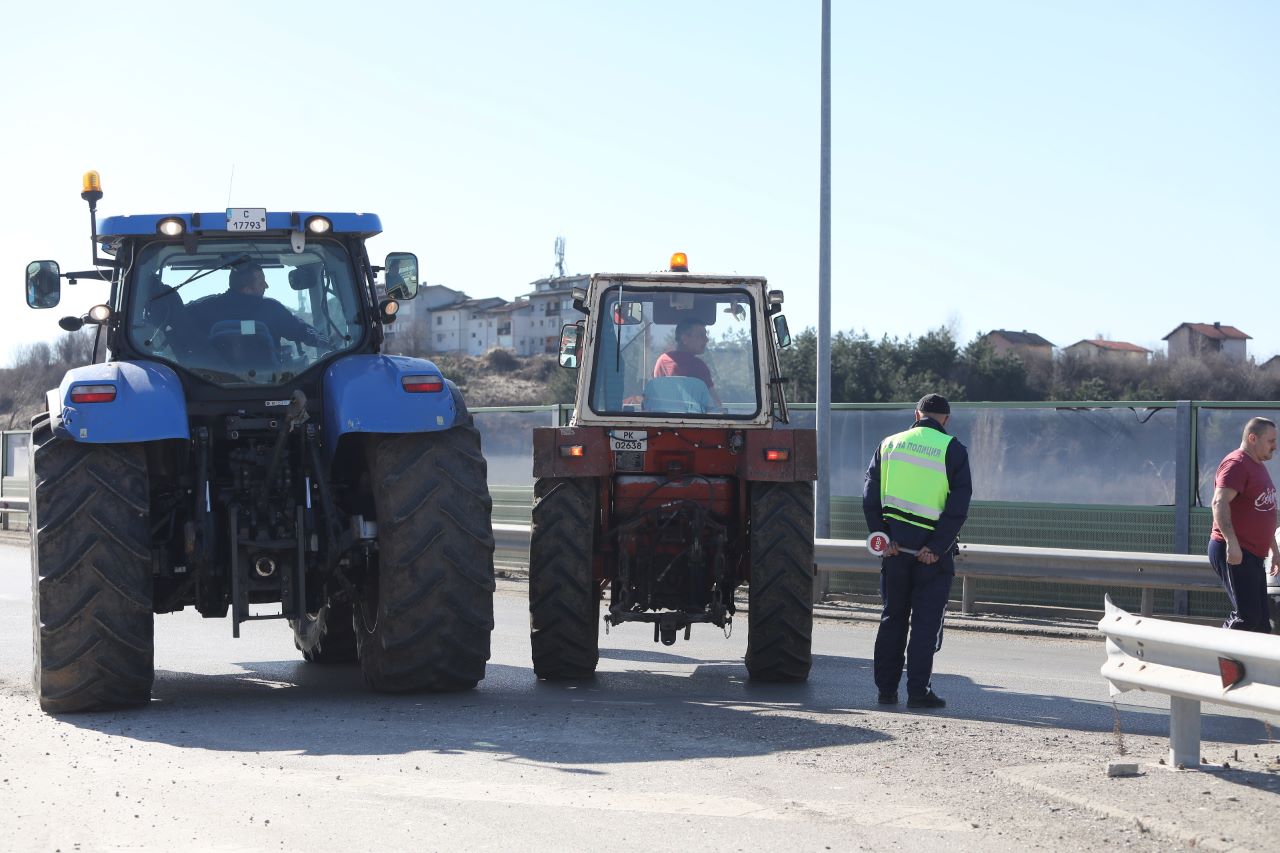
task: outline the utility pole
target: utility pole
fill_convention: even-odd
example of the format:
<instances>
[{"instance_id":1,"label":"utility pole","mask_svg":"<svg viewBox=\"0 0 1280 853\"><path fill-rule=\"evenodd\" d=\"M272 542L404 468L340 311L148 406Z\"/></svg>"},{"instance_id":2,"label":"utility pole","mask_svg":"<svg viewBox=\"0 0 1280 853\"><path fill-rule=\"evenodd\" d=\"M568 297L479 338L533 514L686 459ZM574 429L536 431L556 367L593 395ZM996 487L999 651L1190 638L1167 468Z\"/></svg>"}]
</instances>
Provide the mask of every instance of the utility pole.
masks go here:
<instances>
[{"instance_id":1,"label":"utility pole","mask_svg":"<svg viewBox=\"0 0 1280 853\"><path fill-rule=\"evenodd\" d=\"M831 171L830 130L830 0L821 0L820 189L818 288L819 297L818 314L816 388L817 396L816 429L818 473L815 498L815 538L830 538L830 407L831 403L830 324L831 303L830 298L831 259L830 242L830 175ZM829 589L830 576L822 572L815 580L814 599L820 599Z\"/></svg>"}]
</instances>

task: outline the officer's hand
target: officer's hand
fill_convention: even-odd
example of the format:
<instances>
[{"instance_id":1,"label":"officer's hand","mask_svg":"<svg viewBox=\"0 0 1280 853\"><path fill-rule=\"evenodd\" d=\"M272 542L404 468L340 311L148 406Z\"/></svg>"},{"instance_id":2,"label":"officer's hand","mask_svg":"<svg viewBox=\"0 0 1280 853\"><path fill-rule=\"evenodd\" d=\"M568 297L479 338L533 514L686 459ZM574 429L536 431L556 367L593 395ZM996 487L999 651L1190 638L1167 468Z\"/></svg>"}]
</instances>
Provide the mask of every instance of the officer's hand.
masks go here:
<instances>
[{"instance_id":1,"label":"officer's hand","mask_svg":"<svg viewBox=\"0 0 1280 853\"><path fill-rule=\"evenodd\" d=\"M1228 543L1227 550L1227 561L1228 565L1240 565L1242 562L1242 551L1238 543Z\"/></svg>"},{"instance_id":2,"label":"officer's hand","mask_svg":"<svg viewBox=\"0 0 1280 853\"><path fill-rule=\"evenodd\" d=\"M900 552L897 543L891 540L890 540L883 555L884 558L897 556Z\"/></svg>"},{"instance_id":3,"label":"officer's hand","mask_svg":"<svg viewBox=\"0 0 1280 853\"><path fill-rule=\"evenodd\" d=\"M930 565L934 563L939 559L937 554L931 551L927 546L922 546L917 553L916 558L921 564Z\"/></svg>"}]
</instances>

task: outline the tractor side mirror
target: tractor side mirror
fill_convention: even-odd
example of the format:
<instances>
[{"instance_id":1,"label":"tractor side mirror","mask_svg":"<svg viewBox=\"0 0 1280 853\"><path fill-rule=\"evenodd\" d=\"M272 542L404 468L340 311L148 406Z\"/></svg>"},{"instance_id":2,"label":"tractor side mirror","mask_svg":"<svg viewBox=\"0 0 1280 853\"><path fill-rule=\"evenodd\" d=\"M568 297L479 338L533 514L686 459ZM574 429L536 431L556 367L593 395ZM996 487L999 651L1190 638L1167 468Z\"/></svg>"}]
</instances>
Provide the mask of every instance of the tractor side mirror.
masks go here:
<instances>
[{"instance_id":1,"label":"tractor side mirror","mask_svg":"<svg viewBox=\"0 0 1280 853\"><path fill-rule=\"evenodd\" d=\"M578 356L582 327L576 324L565 324L562 329L559 348L559 363L562 367L575 370L579 367Z\"/></svg>"},{"instance_id":2,"label":"tractor side mirror","mask_svg":"<svg viewBox=\"0 0 1280 853\"><path fill-rule=\"evenodd\" d=\"M774 317L773 322L776 337L779 348L788 348L791 344L791 339L787 322L784 315L779 314Z\"/></svg>"},{"instance_id":3,"label":"tractor side mirror","mask_svg":"<svg viewBox=\"0 0 1280 853\"><path fill-rule=\"evenodd\" d=\"M35 309L43 309L57 306L60 301L61 272L57 261L43 260L30 263L26 270L26 299L29 306Z\"/></svg>"},{"instance_id":4,"label":"tractor side mirror","mask_svg":"<svg viewBox=\"0 0 1280 853\"><path fill-rule=\"evenodd\" d=\"M402 301L413 299L417 295L419 283L418 262L415 254L404 252L392 252L387 255L384 263L386 292L388 297Z\"/></svg>"},{"instance_id":5,"label":"tractor side mirror","mask_svg":"<svg viewBox=\"0 0 1280 853\"><path fill-rule=\"evenodd\" d=\"M613 311L613 321L615 325L638 325L643 321L644 311L644 303L636 301L624 301L615 303Z\"/></svg>"}]
</instances>

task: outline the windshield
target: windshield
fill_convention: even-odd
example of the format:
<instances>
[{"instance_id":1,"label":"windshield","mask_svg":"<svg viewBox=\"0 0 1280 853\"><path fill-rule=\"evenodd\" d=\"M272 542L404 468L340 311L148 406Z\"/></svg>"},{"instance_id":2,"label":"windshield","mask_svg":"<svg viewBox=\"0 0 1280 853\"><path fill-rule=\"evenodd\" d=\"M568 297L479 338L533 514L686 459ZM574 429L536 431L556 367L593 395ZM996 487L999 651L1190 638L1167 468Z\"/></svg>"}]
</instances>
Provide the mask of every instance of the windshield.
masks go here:
<instances>
[{"instance_id":1,"label":"windshield","mask_svg":"<svg viewBox=\"0 0 1280 853\"><path fill-rule=\"evenodd\" d=\"M264 238L251 241L204 241L195 252L186 252L181 244L151 243L140 252L133 274L133 293L128 306L128 335L137 350L180 366L202 378L223 386L272 385L287 382L329 355L358 345L364 328L352 265L345 247L334 241L311 241L301 253L293 253L287 238Z\"/></svg>"},{"instance_id":2,"label":"windshield","mask_svg":"<svg viewBox=\"0 0 1280 853\"><path fill-rule=\"evenodd\" d=\"M599 317L590 406L596 414L725 418L753 418L760 410L753 301L746 290L710 290L613 287L604 291Z\"/></svg>"}]
</instances>

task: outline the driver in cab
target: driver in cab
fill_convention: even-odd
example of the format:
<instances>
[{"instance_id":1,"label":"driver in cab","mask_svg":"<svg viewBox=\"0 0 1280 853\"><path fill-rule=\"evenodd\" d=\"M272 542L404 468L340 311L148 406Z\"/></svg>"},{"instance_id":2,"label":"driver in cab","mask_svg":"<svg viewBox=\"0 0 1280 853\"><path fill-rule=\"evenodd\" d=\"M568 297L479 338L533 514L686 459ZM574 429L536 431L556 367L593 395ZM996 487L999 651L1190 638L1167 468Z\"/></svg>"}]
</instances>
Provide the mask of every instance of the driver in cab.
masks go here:
<instances>
[{"instance_id":1,"label":"driver in cab","mask_svg":"<svg viewBox=\"0 0 1280 853\"><path fill-rule=\"evenodd\" d=\"M695 320L682 320L675 326L675 349L660 355L655 364L653 378L672 376L692 377L701 380L706 386L713 405L716 409L722 409L723 405L716 391L709 367L699 356L707 350L708 336L706 325Z\"/></svg>"},{"instance_id":2,"label":"driver in cab","mask_svg":"<svg viewBox=\"0 0 1280 853\"><path fill-rule=\"evenodd\" d=\"M268 286L262 266L252 262L243 262L231 268L227 292L206 297L191 304L190 308L194 310L206 329L210 329L216 322L230 320L262 322L274 338L283 338L302 344L322 349L333 346L328 338L300 319L277 300L263 297Z\"/></svg>"}]
</instances>

